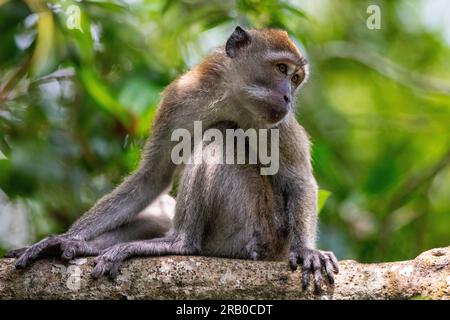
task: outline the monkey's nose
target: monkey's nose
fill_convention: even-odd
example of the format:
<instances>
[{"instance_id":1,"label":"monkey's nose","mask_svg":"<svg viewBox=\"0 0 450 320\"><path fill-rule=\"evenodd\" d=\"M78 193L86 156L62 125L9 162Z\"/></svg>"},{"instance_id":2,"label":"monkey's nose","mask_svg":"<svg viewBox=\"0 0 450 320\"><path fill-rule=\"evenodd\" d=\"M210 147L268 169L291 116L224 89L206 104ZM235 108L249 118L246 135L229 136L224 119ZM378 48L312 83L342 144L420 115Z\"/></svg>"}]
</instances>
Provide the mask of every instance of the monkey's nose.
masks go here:
<instances>
[{"instance_id":1,"label":"monkey's nose","mask_svg":"<svg viewBox=\"0 0 450 320\"><path fill-rule=\"evenodd\" d=\"M290 102L290 98L288 96L284 95L284 100L287 104L288 103Z\"/></svg>"}]
</instances>

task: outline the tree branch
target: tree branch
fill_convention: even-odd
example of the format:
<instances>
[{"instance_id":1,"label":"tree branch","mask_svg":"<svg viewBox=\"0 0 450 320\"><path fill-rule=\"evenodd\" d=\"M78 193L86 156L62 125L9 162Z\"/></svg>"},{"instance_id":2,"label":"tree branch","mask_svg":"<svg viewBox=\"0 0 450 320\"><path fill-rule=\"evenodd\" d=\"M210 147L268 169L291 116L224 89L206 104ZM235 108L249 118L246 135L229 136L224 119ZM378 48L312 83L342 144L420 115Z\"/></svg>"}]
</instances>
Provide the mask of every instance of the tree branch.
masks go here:
<instances>
[{"instance_id":1,"label":"tree branch","mask_svg":"<svg viewBox=\"0 0 450 320\"><path fill-rule=\"evenodd\" d=\"M184 256L175 256L133 259L125 263L118 278L114 281L103 278L97 281L90 278L90 272L93 266L92 259L78 259L69 264L64 264L56 259L39 261L26 271L15 271L12 259L0 259L0 299L195 299L201 298L216 299L406 299L417 298L450 299L450 246L425 252L413 260L389 263L362 264L349 260L340 262L340 271L334 288L327 287L322 295L316 296L309 290L302 292L300 285L301 272L291 272L285 262L267 262Z\"/></svg>"}]
</instances>

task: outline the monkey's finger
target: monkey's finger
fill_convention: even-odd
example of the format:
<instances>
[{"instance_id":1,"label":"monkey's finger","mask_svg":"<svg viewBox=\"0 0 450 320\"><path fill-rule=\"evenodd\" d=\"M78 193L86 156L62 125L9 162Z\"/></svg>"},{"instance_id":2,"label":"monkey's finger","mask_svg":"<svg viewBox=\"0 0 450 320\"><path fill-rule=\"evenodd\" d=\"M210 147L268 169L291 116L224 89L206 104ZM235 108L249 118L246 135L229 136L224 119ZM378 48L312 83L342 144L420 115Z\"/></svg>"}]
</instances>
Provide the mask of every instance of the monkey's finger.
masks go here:
<instances>
[{"instance_id":1,"label":"monkey's finger","mask_svg":"<svg viewBox=\"0 0 450 320\"><path fill-rule=\"evenodd\" d=\"M25 268L28 264L36 259L40 254L40 253L44 251L50 247L52 247L56 244L56 240L55 237L49 237L28 248L17 260L15 264L16 269L21 269Z\"/></svg>"},{"instance_id":2,"label":"monkey's finger","mask_svg":"<svg viewBox=\"0 0 450 320\"><path fill-rule=\"evenodd\" d=\"M75 249L73 248L68 248L62 253L61 258L61 259L65 261L69 261L73 259L75 256Z\"/></svg>"},{"instance_id":3,"label":"monkey's finger","mask_svg":"<svg viewBox=\"0 0 450 320\"><path fill-rule=\"evenodd\" d=\"M86 253L86 249L84 243L79 241L70 241L70 240L62 243L61 248L62 252L61 259L67 261L69 261L77 257L85 254Z\"/></svg>"},{"instance_id":4,"label":"monkey's finger","mask_svg":"<svg viewBox=\"0 0 450 320\"><path fill-rule=\"evenodd\" d=\"M61 259L65 261L69 261L73 259L75 255L75 248L73 247L64 247L63 245L63 252L61 256Z\"/></svg>"},{"instance_id":5,"label":"monkey's finger","mask_svg":"<svg viewBox=\"0 0 450 320\"><path fill-rule=\"evenodd\" d=\"M312 262L310 258L306 257L303 259L303 263L302 282L302 286L303 290L306 290L307 289L309 285L312 267L311 264Z\"/></svg>"},{"instance_id":6,"label":"monkey's finger","mask_svg":"<svg viewBox=\"0 0 450 320\"><path fill-rule=\"evenodd\" d=\"M25 248L16 249L8 251L4 256L6 258L17 258L21 256L29 247L23 247Z\"/></svg>"},{"instance_id":7,"label":"monkey's finger","mask_svg":"<svg viewBox=\"0 0 450 320\"><path fill-rule=\"evenodd\" d=\"M36 244L28 248L16 261L15 266L18 269L24 269L27 265L35 260L44 253L48 253L55 249L59 249L61 242L61 236L51 236L42 240Z\"/></svg>"},{"instance_id":8,"label":"monkey's finger","mask_svg":"<svg viewBox=\"0 0 450 320\"><path fill-rule=\"evenodd\" d=\"M96 265L91 273L91 277L95 279L97 279L105 273L106 269L106 263L103 261L98 261Z\"/></svg>"},{"instance_id":9,"label":"monkey's finger","mask_svg":"<svg viewBox=\"0 0 450 320\"><path fill-rule=\"evenodd\" d=\"M292 271L293 271L297 270L298 266L298 257L296 253L294 252L290 252L289 257L289 264Z\"/></svg>"},{"instance_id":10,"label":"monkey's finger","mask_svg":"<svg viewBox=\"0 0 450 320\"><path fill-rule=\"evenodd\" d=\"M325 253L329 258L333 266L334 272L334 273L338 274L339 272L339 263L337 259L334 254L335 253L329 252L325 252Z\"/></svg>"},{"instance_id":11,"label":"monkey's finger","mask_svg":"<svg viewBox=\"0 0 450 320\"><path fill-rule=\"evenodd\" d=\"M26 268L29 264L31 262L37 258L39 253L38 251L33 249L34 248L30 248L23 254L19 257L15 263L15 268L18 269L22 269Z\"/></svg>"},{"instance_id":12,"label":"monkey's finger","mask_svg":"<svg viewBox=\"0 0 450 320\"><path fill-rule=\"evenodd\" d=\"M324 269L328 279L329 284L333 285L334 283L334 267L330 259L327 255L322 255L321 258L322 266Z\"/></svg>"},{"instance_id":13,"label":"monkey's finger","mask_svg":"<svg viewBox=\"0 0 450 320\"><path fill-rule=\"evenodd\" d=\"M99 262L100 261L102 260L103 256L104 255L100 254L98 256L94 258L94 265L97 265Z\"/></svg>"},{"instance_id":14,"label":"monkey's finger","mask_svg":"<svg viewBox=\"0 0 450 320\"><path fill-rule=\"evenodd\" d=\"M302 289L305 290L308 288L310 280L311 270L309 269L304 269L302 273Z\"/></svg>"},{"instance_id":15,"label":"monkey's finger","mask_svg":"<svg viewBox=\"0 0 450 320\"><path fill-rule=\"evenodd\" d=\"M321 264L320 259L318 255L314 255L312 259L312 267L314 275L314 285L315 293L320 293L322 289L321 266Z\"/></svg>"},{"instance_id":16,"label":"monkey's finger","mask_svg":"<svg viewBox=\"0 0 450 320\"><path fill-rule=\"evenodd\" d=\"M109 271L109 278L111 279L115 279L117 276L119 272L120 268L122 262L120 261L114 261L116 262L112 262L111 267Z\"/></svg>"},{"instance_id":17,"label":"monkey's finger","mask_svg":"<svg viewBox=\"0 0 450 320\"><path fill-rule=\"evenodd\" d=\"M40 248L36 245L29 248L19 257L18 258L15 263L15 268L18 269L24 269L27 265L38 257L40 250Z\"/></svg>"}]
</instances>

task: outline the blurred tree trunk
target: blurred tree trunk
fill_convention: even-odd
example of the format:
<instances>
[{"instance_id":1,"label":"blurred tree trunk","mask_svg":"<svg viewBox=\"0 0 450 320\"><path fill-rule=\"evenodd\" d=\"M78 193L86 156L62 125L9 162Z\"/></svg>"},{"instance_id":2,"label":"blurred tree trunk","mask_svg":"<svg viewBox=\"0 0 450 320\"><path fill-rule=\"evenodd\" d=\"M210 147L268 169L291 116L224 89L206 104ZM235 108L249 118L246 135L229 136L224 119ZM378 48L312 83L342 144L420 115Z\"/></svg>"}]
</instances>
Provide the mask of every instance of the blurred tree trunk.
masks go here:
<instances>
[{"instance_id":1,"label":"blurred tree trunk","mask_svg":"<svg viewBox=\"0 0 450 320\"><path fill-rule=\"evenodd\" d=\"M334 288L328 287L320 296L314 296L310 289L303 293L300 288L301 272L291 272L286 262L260 262L215 258L183 256L174 256L132 259L124 264L120 276L114 281L104 278L96 281L91 279L89 275L92 267L92 259L78 259L68 264L63 264L57 259L44 260L36 263L29 269L24 271L15 270L12 259L0 259L0 299L194 299L199 298L222 299L387 299L450 299L450 247L433 249L423 253L413 260L388 263L361 264L350 260L340 262L340 271Z\"/></svg>"}]
</instances>

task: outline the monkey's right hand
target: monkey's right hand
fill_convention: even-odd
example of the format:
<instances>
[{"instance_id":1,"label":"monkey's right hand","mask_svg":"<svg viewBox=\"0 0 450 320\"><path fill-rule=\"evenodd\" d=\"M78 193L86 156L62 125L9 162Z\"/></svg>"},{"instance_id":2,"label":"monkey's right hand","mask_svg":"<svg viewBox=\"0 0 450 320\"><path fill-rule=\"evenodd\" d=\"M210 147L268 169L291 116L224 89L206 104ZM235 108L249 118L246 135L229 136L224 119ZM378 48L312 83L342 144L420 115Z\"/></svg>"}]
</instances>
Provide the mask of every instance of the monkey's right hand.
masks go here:
<instances>
[{"instance_id":1,"label":"monkey's right hand","mask_svg":"<svg viewBox=\"0 0 450 320\"><path fill-rule=\"evenodd\" d=\"M298 263L302 263L303 267L302 284L303 289L306 290L309 284L310 276L313 275L314 281L314 288L316 293L320 293L322 290L322 270L326 275L330 285L334 285L334 274L339 273L339 266L338 261L332 252L306 248L298 248L290 251L289 256L289 263L292 270L296 270Z\"/></svg>"},{"instance_id":2,"label":"monkey's right hand","mask_svg":"<svg viewBox=\"0 0 450 320\"><path fill-rule=\"evenodd\" d=\"M15 265L16 269L23 269L29 265L38 258L61 255L62 259L67 261L83 254L82 250L85 246L85 242L83 241L72 239L64 235L57 235L48 237L29 247L13 250L9 252L4 256L8 257L17 258Z\"/></svg>"}]
</instances>

